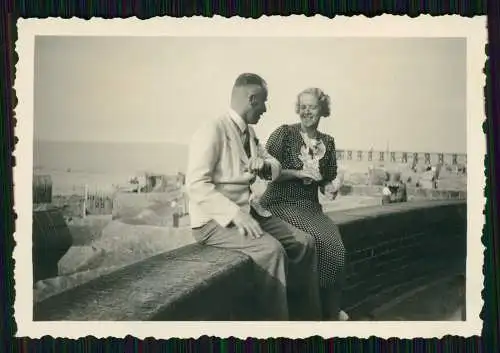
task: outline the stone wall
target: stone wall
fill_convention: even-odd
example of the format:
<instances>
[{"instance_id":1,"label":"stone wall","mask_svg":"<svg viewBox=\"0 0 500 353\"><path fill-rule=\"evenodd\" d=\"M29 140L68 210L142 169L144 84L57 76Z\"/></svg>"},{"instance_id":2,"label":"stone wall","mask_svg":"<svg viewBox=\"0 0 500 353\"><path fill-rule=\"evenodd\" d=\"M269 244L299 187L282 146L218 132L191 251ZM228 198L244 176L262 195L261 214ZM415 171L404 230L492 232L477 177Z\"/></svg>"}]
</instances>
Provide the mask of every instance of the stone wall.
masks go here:
<instances>
[{"instance_id":1,"label":"stone wall","mask_svg":"<svg viewBox=\"0 0 500 353\"><path fill-rule=\"evenodd\" d=\"M34 309L34 320L256 320L266 317L255 302L254 284L257 280L257 272L253 263L248 257L237 252L194 245L189 245L179 249L155 256L36 303ZM348 253L347 277L343 306L351 315L353 319L369 316L376 307L423 284L434 281L438 278L465 273L466 245L466 201L423 201L333 212L329 214L339 225Z\"/></svg>"},{"instance_id":2,"label":"stone wall","mask_svg":"<svg viewBox=\"0 0 500 353\"><path fill-rule=\"evenodd\" d=\"M412 187L407 187L408 200L467 200L467 192L463 190L452 190L432 189L428 189ZM339 191L340 195L354 195L361 196L382 197L382 192L383 186L355 185L343 184Z\"/></svg>"}]
</instances>

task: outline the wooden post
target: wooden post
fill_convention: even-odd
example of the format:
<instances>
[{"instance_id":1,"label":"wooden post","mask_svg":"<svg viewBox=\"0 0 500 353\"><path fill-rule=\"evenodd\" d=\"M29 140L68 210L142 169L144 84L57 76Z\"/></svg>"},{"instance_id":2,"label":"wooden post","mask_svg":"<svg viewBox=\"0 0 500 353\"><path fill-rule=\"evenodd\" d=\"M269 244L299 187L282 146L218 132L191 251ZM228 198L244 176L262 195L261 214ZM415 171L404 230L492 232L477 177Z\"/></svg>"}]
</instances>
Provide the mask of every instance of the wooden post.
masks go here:
<instances>
[{"instance_id":1,"label":"wooden post","mask_svg":"<svg viewBox=\"0 0 500 353\"><path fill-rule=\"evenodd\" d=\"M88 186L89 185L85 184L84 189L83 207L82 208L82 218L85 218L86 216L86 210L88 194Z\"/></svg>"},{"instance_id":2,"label":"wooden post","mask_svg":"<svg viewBox=\"0 0 500 353\"><path fill-rule=\"evenodd\" d=\"M179 226L179 219L178 204L177 200L173 200L171 203L171 207L173 210L173 215L172 213L173 221L173 226L174 228L178 228Z\"/></svg>"}]
</instances>

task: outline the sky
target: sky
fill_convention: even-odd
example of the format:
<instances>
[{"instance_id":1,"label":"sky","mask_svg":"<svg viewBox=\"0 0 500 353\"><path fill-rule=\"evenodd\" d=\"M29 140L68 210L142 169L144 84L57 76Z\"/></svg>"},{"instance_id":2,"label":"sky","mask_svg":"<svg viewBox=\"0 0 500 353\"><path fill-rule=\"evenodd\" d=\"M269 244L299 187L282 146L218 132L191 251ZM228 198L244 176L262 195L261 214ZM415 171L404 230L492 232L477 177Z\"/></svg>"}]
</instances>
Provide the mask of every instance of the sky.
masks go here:
<instances>
[{"instance_id":1,"label":"sky","mask_svg":"<svg viewBox=\"0 0 500 353\"><path fill-rule=\"evenodd\" d=\"M313 37L309 38L273 37L240 38L236 37L37 37L35 44L34 125L35 139L55 141L118 142L167 142L186 143L201 121L217 117L227 109L233 80L242 72L255 72L267 80L269 91L269 109L255 129L263 141L281 124L298 122L293 106L298 92L309 87L319 87L331 96L332 115L320 122L320 130L334 136L339 149L385 150L431 152L466 153L466 41L459 38L343 38Z\"/></svg>"}]
</instances>

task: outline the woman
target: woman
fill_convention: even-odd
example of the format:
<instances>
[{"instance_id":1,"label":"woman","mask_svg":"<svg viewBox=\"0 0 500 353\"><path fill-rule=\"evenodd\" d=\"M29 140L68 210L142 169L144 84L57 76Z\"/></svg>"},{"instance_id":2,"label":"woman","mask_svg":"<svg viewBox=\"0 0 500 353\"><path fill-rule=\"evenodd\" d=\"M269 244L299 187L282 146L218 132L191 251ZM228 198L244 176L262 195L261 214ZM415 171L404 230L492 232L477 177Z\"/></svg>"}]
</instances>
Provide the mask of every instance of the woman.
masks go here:
<instances>
[{"instance_id":1,"label":"woman","mask_svg":"<svg viewBox=\"0 0 500 353\"><path fill-rule=\"evenodd\" d=\"M322 302L325 319L332 320L348 320L347 314L339 309L340 293L344 275L345 249L338 228L329 217L324 214L318 196L318 188L327 198L334 199L339 187L332 185L337 173L336 157L334 139L330 136L318 131L319 119L330 116L329 97L319 88L310 88L301 92L297 98L296 111L300 118L300 123L281 126L272 133L267 142L266 147L269 153L281 162L283 170L281 176L274 182L269 184L260 201L261 205L278 217L313 236L316 242Z\"/></svg>"}]
</instances>

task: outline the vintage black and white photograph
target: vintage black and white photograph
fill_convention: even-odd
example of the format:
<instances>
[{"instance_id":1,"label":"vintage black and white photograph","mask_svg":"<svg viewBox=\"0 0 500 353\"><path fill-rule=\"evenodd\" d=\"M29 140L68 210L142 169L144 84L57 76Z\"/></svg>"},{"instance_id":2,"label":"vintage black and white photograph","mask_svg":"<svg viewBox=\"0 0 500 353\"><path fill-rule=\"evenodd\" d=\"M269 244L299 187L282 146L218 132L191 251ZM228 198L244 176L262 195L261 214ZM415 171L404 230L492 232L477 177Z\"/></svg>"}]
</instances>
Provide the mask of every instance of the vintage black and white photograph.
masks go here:
<instances>
[{"instance_id":1,"label":"vintage black and white photograph","mask_svg":"<svg viewBox=\"0 0 500 353\"><path fill-rule=\"evenodd\" d=\"M294 27L292 18L277 26L279 34L264 32L267 21L253 20L242 23L213 19L219 26L199 22L187 35L180 34L186 23L176 30L145 33L146 23L140 24L140 34L123 30L125 21L105 32L106 21L78 23L70 33L71 20L54 20L45 32L42 21L26 24L27 41L20 36L17 51L27 61L18 65L17 83L31 85L18 90L19 153L31 154L18 159L16 189L23 188L23 196L16 199L18 222L26 223L24 234L17 233L16 288L22 295L30 329L69 338L69 329L86 334L109 336L108 331L96 331L85 322L98 322L107 328L119 321L120 328L142 324L173 325L177 322L225 324L251 336L252 327L266 325L300 332L334 335L327 325L347 335L380 334L384 322L391 322L386 335L397 336L397 328L406 327L406 336L477 333L481 326L482 252L481 247L484 140L481 127L484 116L482 104L484 32L471 39L465 30L482 28L482 21L447 22L428 18L428 24L415 26L419 19L401 19L395 23L415 22L401 32L384 30L380 19L370 27L370 19L365 17L366 31L340 35L323 22L316 36L310 28L317 20L304 18Z\"/></svg>"}]
</instances>

